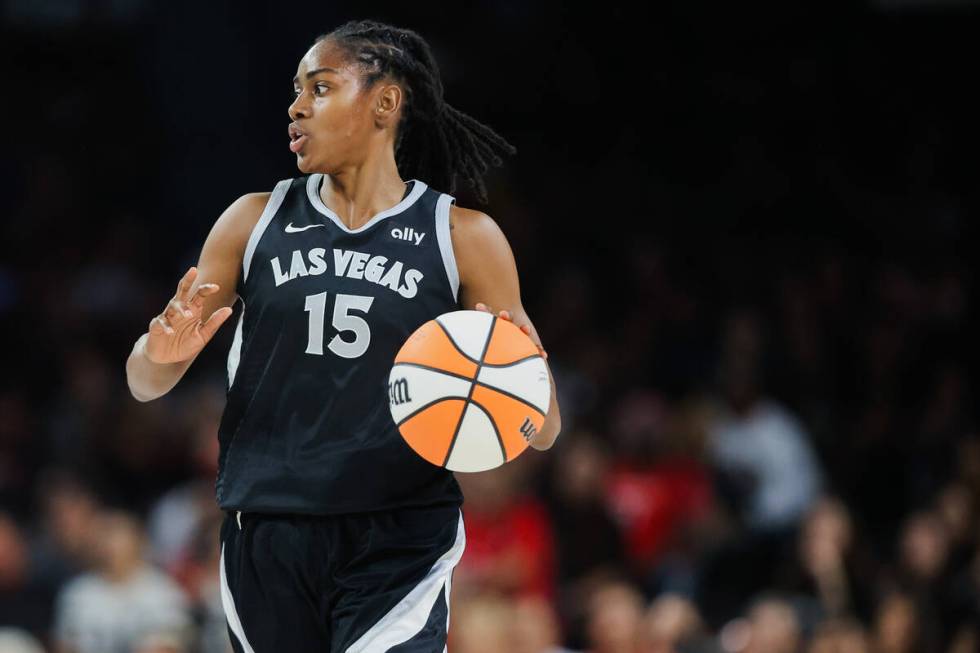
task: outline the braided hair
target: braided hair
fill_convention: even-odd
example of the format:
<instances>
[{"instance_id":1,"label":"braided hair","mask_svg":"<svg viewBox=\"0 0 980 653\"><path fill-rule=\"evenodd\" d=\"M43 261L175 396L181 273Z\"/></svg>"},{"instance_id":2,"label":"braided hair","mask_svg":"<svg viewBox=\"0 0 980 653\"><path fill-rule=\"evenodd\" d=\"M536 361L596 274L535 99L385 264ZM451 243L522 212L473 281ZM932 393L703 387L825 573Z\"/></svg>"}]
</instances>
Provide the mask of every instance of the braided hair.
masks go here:
<instances>
[{"instance_id":1,"label":"braided hair","mask_svg":"<svg viewBox=\"0 0 980 653\"><path fill-rule=\"evenodd\" d=\"M482 177L490 165L500 166L503 162L497 151L515 154L517 149L489 127L445 102L439 69L428 44L417 32L370 20L357 20L348 22L330 32L317 37L315 44L327 39L339 46L352 61L359 63L366 72L363 87L368 89L379 80L389 76L402 83L406 99L401 120L396 131L395 152L396 163L402 175L426 180L436 188L446 188L451 195L456 189L455 178L458 173L474 188L481 203L487 204L487 191Z\"/></svg>"}]
</instances>

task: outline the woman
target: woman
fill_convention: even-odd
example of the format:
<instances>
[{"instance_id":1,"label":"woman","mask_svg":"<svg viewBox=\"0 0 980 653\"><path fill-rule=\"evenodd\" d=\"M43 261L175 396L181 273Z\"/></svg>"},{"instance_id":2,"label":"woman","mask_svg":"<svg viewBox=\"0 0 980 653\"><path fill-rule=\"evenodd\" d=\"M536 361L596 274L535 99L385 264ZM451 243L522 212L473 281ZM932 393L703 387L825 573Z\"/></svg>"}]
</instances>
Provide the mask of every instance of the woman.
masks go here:
<instances>
[{"instance_id":1,"label":"woman","mask_svg":"<svg viewBox=\"0 0 980 653\"><path fill-rule=\"evenodd\" d=\"M500 164L496 150L516 151L489 128L445 103L438 69L426 42L417 33L372 21L354 21L318 38L298 65L290 114L290 147L304 176L279 182L271 193L250 193L239 198L218 218L202 249L199 264L184 275L173 298L137 342L126 364L131 392L143 402L169 392L242 298L243 306L228 360L228 399L221 423L217 501L227 515L221 532L221 581L228 626L236 651L442 651L445 645L452 572L464 549L460 491L452 472L424 461L403 442L390 416L386 382L396 351L418 326L443 313L465 307L494 312L520 326L547 357L521 304L517 271L510 247L494 221L484 213L455 206L455 198L434 188L454 189L454 174L462 174L487 202L482 178L489 162ZM561 427L553 379L552 398L544 426L529 443L539 450L551 447Z\"/></svg>"}]
</instances>

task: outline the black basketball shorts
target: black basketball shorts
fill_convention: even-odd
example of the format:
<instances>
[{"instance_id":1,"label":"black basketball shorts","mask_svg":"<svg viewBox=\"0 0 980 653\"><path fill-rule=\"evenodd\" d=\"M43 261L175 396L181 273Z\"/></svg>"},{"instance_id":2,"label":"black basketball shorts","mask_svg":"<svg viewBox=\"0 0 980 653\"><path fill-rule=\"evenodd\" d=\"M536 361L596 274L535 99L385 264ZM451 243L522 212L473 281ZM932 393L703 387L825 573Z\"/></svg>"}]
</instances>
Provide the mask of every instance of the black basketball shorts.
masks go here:
<instances>
[{"instance_id":1,"label":"black basketball shorts","mask_svg":"<svg viewBox=\"0 0 980 653\"><path fill-rule=\"evenodd\" d=\"M465 541L462 513L456 505L449 505L333 516L286 515L226 512L220 535L220 577L222 601L235 653L443 653L446 649L452 574L463 553Z\"/></svg>"}]
</instances>

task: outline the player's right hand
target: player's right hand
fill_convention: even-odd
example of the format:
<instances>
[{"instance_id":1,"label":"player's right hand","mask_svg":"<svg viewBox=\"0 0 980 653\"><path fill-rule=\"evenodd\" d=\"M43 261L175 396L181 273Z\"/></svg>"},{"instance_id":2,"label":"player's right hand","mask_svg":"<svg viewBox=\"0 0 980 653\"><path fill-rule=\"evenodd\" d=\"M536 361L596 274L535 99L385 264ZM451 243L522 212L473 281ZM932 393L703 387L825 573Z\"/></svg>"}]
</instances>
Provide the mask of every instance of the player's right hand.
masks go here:
<instances>
[{"instance_id":1,"label":"player's right hand","mask_svg":"<svg viewBox=\"0 0 980 653\"><path fill-rule=\"evenodd\" d=\"M206 321L202 323L203 298L218 291L220 286L213 283L201 284L190 297L189 292L197 275L197 268L192 266L179 282L176 293L162 313L153 318L150 323L145 348L146 355L153 362L162 364L184 361L196 356L211 339L219 327L233 312L231 307L222 307L213 312Z\"/></svg>"}]
</instances>

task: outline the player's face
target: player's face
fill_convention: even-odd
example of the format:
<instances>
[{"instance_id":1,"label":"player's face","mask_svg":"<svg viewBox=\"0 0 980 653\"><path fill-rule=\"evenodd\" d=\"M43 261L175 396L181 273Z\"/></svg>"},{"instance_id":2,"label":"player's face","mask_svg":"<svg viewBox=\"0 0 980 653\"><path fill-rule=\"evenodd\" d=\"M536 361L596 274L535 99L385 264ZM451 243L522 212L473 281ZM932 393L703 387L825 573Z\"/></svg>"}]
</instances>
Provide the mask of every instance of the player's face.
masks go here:
<instances>
[{"instance_id":1,"label":"player's face","mask_svg":"<svg viewBox=\"0 0 980 653\"><path fill-rule=\"evenodd\" d=\"M374 94L363 93L356 68L346 61L343 51L330 41L320 41L309 50L299 64L294 85L295 98L287 111L293 121L290 125L290 150L296 154L298 167L303 173L318 172L332 173L346 163L356 161L373 124L370 107Z\"/></svg>"}]
</instances>

